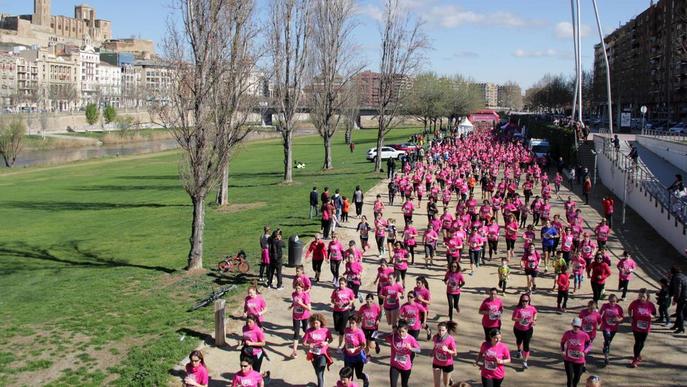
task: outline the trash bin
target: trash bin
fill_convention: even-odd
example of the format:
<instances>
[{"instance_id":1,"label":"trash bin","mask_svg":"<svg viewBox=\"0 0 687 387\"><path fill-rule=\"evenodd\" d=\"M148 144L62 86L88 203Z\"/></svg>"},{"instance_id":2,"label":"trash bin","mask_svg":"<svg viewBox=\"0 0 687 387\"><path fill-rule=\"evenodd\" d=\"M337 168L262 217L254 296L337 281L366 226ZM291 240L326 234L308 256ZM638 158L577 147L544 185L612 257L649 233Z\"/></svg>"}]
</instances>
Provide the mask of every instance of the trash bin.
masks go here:
<instances>
[{"instance_id":1,"label":"trash bin","mask_svg":"<svg viewBox=\"0 0 687 387\"><path fill-rule=\"evenodd\" d=\"M287 267L294 267L302 264L303 258L303 242L299 239L298 235L294 235L289 238L288 247L288 262Z\"/></svg>"}]
</instances>

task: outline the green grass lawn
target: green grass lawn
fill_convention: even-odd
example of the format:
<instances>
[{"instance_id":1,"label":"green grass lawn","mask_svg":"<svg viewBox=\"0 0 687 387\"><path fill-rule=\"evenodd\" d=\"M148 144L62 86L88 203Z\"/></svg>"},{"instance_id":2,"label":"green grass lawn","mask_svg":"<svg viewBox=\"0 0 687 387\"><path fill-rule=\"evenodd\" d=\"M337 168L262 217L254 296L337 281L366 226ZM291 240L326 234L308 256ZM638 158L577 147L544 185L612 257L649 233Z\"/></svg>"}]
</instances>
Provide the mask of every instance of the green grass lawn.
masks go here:
<instances>
[{"instance_id":1,"label":"green grass lawn","mask_svg":"<svg viewBox=\"0 0 687 387\"><path fill-rule=\"evenodd\" d=\"M198 298L208 293L217 279L209 273L190 275L180 270L186 262L192 208L177 176L179 152L167 153L90 161L55 167L31 168L0 174L0 295L0 320L4 324L0 334L0 385L100 385L104 383L123 385L165 385L172 366L198 344L198 332L211 332L212 314L210 308L187 314L186 309ZM221 256L245 248L254 263L259 251L258 239L265 224L283 228L287 237L295 233L305 236L312 235L318 228L318 222L307 220L308 193L313 185L341 188L343 195L350 195L357 183L367 190L379 180L363 156L375 139L376 129L355 132L356 152L351 155L340 134L334 141L334 171L321 172L323 147L319 136L303 137L295 139L294 159L306 163L306 169L294 170L295 184L281 185L282 149L278 140L247 143L232 161L229 195L231 206L226 212L210 207L207 215L205 238L205 267L212 268ZM415 129L398 129L388 135L388 142L403 142Z\"/></svg>"}]
</instances>

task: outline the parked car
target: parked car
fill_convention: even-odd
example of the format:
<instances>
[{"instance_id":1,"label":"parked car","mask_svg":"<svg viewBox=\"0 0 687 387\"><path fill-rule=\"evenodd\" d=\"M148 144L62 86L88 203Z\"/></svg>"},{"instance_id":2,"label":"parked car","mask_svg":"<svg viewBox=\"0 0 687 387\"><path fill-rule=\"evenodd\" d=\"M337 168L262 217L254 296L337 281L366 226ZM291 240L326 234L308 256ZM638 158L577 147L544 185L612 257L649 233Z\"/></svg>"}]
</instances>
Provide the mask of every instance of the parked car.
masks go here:
<instances>
[{"instance_id":1,"label":"parked car","mask_svg":"<svg viewBox=\"0 0 687 387\"><path fill-rule=\"evenodd\" d=\"M396 144L389 144L389 146L397 150L400 150L406 152L406 153L413 152L419 149L419 146L413 143L407 142L406 143Z\"/></svg>"},{"instance_id":2,"label":"parked car","mask_svg":"<svg viewBox=\"0 0 687 387\"><path fill-rule=\"evenodd\" d=\"M686 122L682 122L670 127L669 132L673 133L677 133L686 134L687 132L687 124Z\"/></svg>"},{"instance_id":3,"label":"parked car","mask_svg":"<svg viewBox=\"0 0 687 387\"><path fill-rule=\"evenodd\" d=\"M404 151L395 149L389 146L383 146L381 152L381 160L385 160L390 158L397 159L402 155L404 155L407 153ZM377 148L370 148L367 153L367 160L374 161L377 156Z\"/></svg>"}]
</instances>

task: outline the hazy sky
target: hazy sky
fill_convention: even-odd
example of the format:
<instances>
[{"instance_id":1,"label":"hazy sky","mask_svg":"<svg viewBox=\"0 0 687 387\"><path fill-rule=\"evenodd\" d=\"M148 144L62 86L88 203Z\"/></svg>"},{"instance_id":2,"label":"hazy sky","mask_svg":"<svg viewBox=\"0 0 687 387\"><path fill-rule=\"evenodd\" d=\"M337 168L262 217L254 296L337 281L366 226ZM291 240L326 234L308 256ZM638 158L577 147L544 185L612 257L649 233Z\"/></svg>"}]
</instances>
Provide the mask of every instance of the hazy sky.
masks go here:
<instances>
[{"instance_id":1,"label":"hazy sky","mask_svg":"<svg viewBox=\"0 0 687 387\"><path fill-rule=\"evenodd\" d=\"M516 81L526 88L547 73L569 73L573 69L570 0L401 0L414 15L425 19L425 29L432 42L432 50L427 53L426 69L442 74L461 73L477 80L500 83L510 80ZM173 18L170 0L89 0L88 4L96 8L98 17L112 21L114 38L138 36L159 42L165 32L167 20ZM379 27L382 0L359 0L359 26L355 35L361 50L360 54L363 61L374 71L378 63ZM640 13L649 6L651 0L598 0L604 33L608 34ZM590 69L593 64L593 45L599 41L591 0L581 0L583 12L583 66ZM33 12L33 0L0 0L0 12L12 14L28 14ZM52 0L53 14L73 16L73 6L79 2L71 0ZM258 0L262 15L268 0Z\"/></svg>"}]
</instances>

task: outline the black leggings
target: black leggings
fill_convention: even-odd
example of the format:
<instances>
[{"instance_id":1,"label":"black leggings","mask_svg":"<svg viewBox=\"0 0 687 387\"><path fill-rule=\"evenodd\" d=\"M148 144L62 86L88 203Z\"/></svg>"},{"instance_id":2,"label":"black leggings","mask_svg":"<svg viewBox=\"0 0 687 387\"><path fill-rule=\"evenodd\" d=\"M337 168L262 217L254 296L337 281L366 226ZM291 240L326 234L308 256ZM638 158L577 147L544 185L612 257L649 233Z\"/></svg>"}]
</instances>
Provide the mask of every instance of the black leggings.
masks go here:
<instances>
[{"instance_id":1,"label":"black leggings","mask_svg":"<svg viewBox=\"0 0 687 387\"><path fill-rule=\"evenodd\" d=\"M398 387L398 379L400 374L401 382L401 387L408 387L409 378L412 370L400 370L394 367L390 367L389 375L390 377L390 387Z\"/></svg>"},{"instance_id":2,"label":"black leggings","mask_svg":"<svg viewBox=\"0 0 687 387\"><path fill-rule=\"evenodd\" d=\"M526 331L519 330L514 328L514 332L516 339L516 344L519 349L522 344L522 349L525 353L530 351L529 345L533 334L533 329L531 326L530 329Z\"/></svg>"},{"instance_id":3,"label":"black leggings","mask_svg":"<svg viewBox=\"0 0 687 387\"><path fill-rule=\"evenodd\" d=\"M567 308L567 303L569 295L569 294L568 290L564 291L559 290L558 292L557 299L557 306L560 308L562 305L562 308Z\"/></svg>"},{"instance_id":4,"label":"black leggings","mask_svg":"<svg viewBox=\"0 0 687 387\"><path fill-rule=\"evenodd\" d=\"M608 355L610 351L610 346L613 339L616 333L617 332L613 331L603 330L602 332L604 337L603 352L606 355Z\"/></svg>"},{"instance_id":5,"label":"black leggings","mask_svg":"<svg viewBox=\"0 0 687 387\"><path fill-rule=\"evenodd\" d=\"M400 279L401 280L405 283L405 279L407 270L395 270L394 275L397 281Z\"/></svg>"},{"instance_id":6,"label":"black leggings","mask_svg":"<svg viewBox=\"0 0 687 387\"><path fill-rule=\"evenodd\" d=\"M361 380L366 381L368 380L367 376L364 372L364 367L365 363L363 361L349 362L344 359L344 366L349 367L354 370L356 378Z\"/></svg>"},{"instance_id":7,"label":"black leggings","mask_svg":"<svg viewBox=\"0 0 687 387\"><path fill-rule=\"evenodd\" d=\"M567 378L567 387L576 387L580 380L582 374L584 370L584 364L575 363L567 361L564 361L566 374Z\"/></svg>"},{"instance_id":8,"label":"black leggings","mask_svg":"<svg viewBox=\"0 0 687 387\"><path fill-rule=\"evenodd\" d=\"M591 281L591 285L593 292L593 301L598 302L601 298L605 285L606 284L601 284Z\"/></svg>"},{"instance_id":9,"label":"black leggings","mask_svg":"<svg viewBox=\"0 0 687 387\"><path fill-rule=\"evenodd\" d=\"M489 259L491 260L493 256L493 253L497 252L498 240L490 241L492 240L488 241L489 253Z\"/></svg>"},{"instance_id":10,"label":"black leggings","mask_svg":"<svg viewBox=\"0 0 687 387\"><path fill-rule=\"evenodd\" d=\"M514 250L515 242L515 240L507 239L506 240L506 244L507 250Z\"/></svg>"},{"instance_id":11,"label":"black leggings","mask_svg":"<svg viewBox=\"0 0 687 387\"><path fill-rule=\"evenodd\" d=\"M645 341L648 335L648 332L633 332L634 337L635 341L633 349L634 357L636 359L640 357L645 343Z\"/></svg>"},{"instance_id":12,"label":"black leggings","mask_svg":"<svg viewBox=\"0 0 687 387\"><path fill-rule=\"evenodd\" d=\"M449 320L453 321L453 311L455 307L456 313L460 313L459 301L460 299L460 294L447 294L448 303L449 311Z\"/></svg>"},{"instance_id":13,"label":"black leggings","mask_svg":"<svg viewBox=\"0 0 687 387\"><path fill-rule=\"evenodd\" d=\"M406 249L409 251L411 258L411 263L414 264L415 252L415 245L409 245L405 244Z\"/></svg>"},{"instance_id":14,"label":"black leggings","mask_svg":"<svg viewBox=\"0 0 687 387\"><path fill-rule=\"evenodd\" d=\"M483 387L500 387L504 379L488 379L484 377L481 377L481 379Z\"/></svg>"},{"instance_id":15,"label":"black leggings","mask_svg":"<svg viewBox=\"0 0 687 387\"><path fill-rule=\"evenodd\" d=\"M363 202L355 202L356 216L360 216L362 214L362 210Z\"/></svg>"},{"instance_id":16,"label":"black leggings","mask_svg":"<svg viewBox=\"0 0 687 387\"><path fill-rule=\"evenodd\" d=\"M375 239L377 244L378 250L380 253L380 254L384 251L385 237L383 236L376 236Z\"/></svg>"},{"instance_id":17,"label":"black leggings","mask_svg":"<svg viewBox=\"0 0 687 387\"><path fill-rule=\"evenodd\" d=\"M337 280L338 282L341 261L330 260L330 270L332 274L333 278L333 280Z\"/></svg>"},{"instance_id":18,"label":"black leggings","mask_svg":"<svg viewBox=\"0 0 687 387\"><path fill-rule=\"evenodd\" d=\"M622 290L622 294L621 298L624 299L626 296L628 290L629 280L619 280L619 284L618 286L619 290Z\"/></svg>"},{"instance_id":19,"label":"black leggings","mask_svg":"<svg viewBox=\"0 0 687 387\"><path fill-rule=\"evenodd\" d=\"M303 319L305 320L292 320L293 324L293 329L294 333L293 338L294 342L300 338L300 332L301 328L304 333L305 333L308 327L308 319Z\"/></svg>"},{"instance_id":20,"label":"black leggings","mask_svg":"<svg viewBox=\"0 0 687 387\"><path fill-rule=\"evenodd\" d=\"M312 364L316 374L317 380L317 387L324 387L325 383L324 376L326 368L326 358L322 355L315 355L312 361Z\"/></svg>"}]
</instances>

